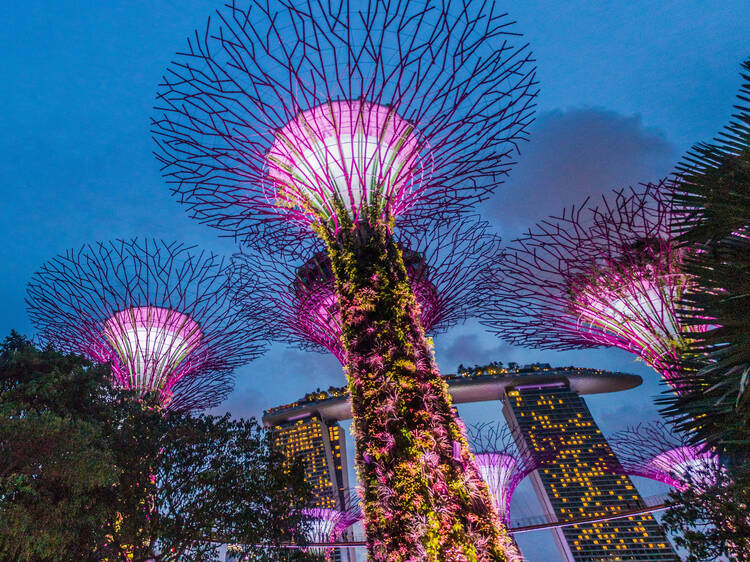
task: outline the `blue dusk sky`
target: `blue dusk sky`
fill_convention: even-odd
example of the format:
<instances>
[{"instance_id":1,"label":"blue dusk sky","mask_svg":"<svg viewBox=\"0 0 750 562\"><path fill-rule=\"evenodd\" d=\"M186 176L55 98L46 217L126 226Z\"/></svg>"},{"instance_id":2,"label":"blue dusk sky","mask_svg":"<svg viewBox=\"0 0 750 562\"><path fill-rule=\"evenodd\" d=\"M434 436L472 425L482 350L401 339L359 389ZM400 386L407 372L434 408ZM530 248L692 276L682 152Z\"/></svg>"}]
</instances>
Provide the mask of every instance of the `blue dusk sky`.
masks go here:
<instances>
[{"instance_id":1,"label":"blue dusk sky","mask_svg":"<svg viewBox=\"0 0 750 562\"><path fill-rule=\"evenodd\" d=\"M42 262L67 249L98 240L151 236L194 243L227 255L236 251L231 243L190 219L170 195L152 155L149 119L161 73L192 30L202 26L219 3L211 0L51 1L4 2L0 12L4 24L0 42L0 190L0 265L0 336L14 329L33 336L24 305L25 283ZM503 5L529 41L537 59L540 89L537 118L514 171L483 209L507 241L534 222L592 194L665 176L693 142L710 139L729 119L740 82L739 65L750 53L750 11L745 0L703 1L560 2L529 0ZM442 372L454 372L459 363L472 364L495 360L584 366L638 373L646 380L643 386L623 393L590 397L587 401L605 434L658 415L652 399L662 390L653 371L618 349L559 353L513 348L495 339L473 322L436 337L436 353ZM221 408L239 416L260 416L264 408L292 401L314 388L345 384L341 369L335 359L276 345L266 355L238 371L235 391ZM519 539L526 555L532 561L555 560L556 555L548 534L536 533ZM499 404L484 403L459 409L468 424L500 417ZM517 516L533 514L537 508L529 490L522 486L513 503ZM660 490L644 484L644 495Z\"/></svg>"}]
</instances>

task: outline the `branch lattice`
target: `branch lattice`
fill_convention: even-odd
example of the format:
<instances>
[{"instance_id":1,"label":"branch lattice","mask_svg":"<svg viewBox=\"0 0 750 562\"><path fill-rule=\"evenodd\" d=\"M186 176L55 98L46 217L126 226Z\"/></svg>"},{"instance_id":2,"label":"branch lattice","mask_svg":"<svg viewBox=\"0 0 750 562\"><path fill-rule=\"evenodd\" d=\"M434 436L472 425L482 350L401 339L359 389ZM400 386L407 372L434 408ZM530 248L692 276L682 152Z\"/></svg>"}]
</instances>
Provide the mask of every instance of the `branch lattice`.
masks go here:
<instances>
[{"instance_id":1,"label":"branch lattice","mask_svg":"<svg viewBox=\"0 0 750 562\"><path fill-rule=\"evenodd\" d=\"M306 535L308 541L314 543L324 543L333 542L340 539L349 528L363 518L363 514L360 493L355 489L344 490L343 503L339 508L310 508L302 511L309 518L310 522ZM314 547L311 551L320 554L324 554L326 560L332 559L332 548Z\"/></svg>"},{"instance_id":2,"label":"branch lattice","mask_svg":"<svg viewBox=\"0 0 750 562\"><path fill-rule=\"evenodd\" d=\"M613 346L635 353L669 381L673 379L676 353L685 346L676 314L678 303L690 280L680 267L686 251L670 240L669 225L675 211L662 183L615 191L595 205L583 204L540 222L501 256L486 275L486 306L482 312L482 321L499 336L514 344L551 349L571 349L602 346Z\"/></svg>"},{"instance_id":3,"label":"branch lattice","mask_svg":"<svg viewBox=\"0 0 750 562\"><path fill-rule=\"evenodd\" d=\"M163 172L176 195L194 217L252 244L310 236L307 225L321 221L337 229L339 207L345 207L356 219L393 217L401 226L448 218L486 196L506 175L533 115L536 81L530 53L506 15L491 2L418 3L406 0L364 5L346 0L305 0L301 2L252 0L245 9L231 1L200 32L196 31L164 75L152 127Z\"/></svg>"},{"instance_id":4,"label":"branch lattice","mask_svg":"<svg viewBox=\"0 0 750 562\"><path fill-rule=\"evenodd\" d=\"M682 491L690 484L712 476L720 467L717 453L708 446L692 444L686 435L660 421L654 421L629 427L612 435L608 440L619 462L616 471L628 475L640 476L661 482Z\"/></svg>"},{"instance_id":5,"label":"branch lattice","mask_svg":"<svg viewBox=\"0 0 750 562\"><path fill-rule=\"evenodd\" d=\"M491 491L497 508L506 525L510 523L510 511L512 496L516 488L523 479L546 462L546 457L532 455L519 452L511 432L506 425L498 423L489 422L470 426L467 430L467 435L481 472L484 479Z\"/></svg>"},{"instance_id":6,"label":"branch lattice","mask_svg":"<svg viewBox=\"0 0 750 562\"><path fill-rule=\"evenodd\" d=\"M219 256L206 252L197 252L195 247L149 239L93 243L59 255L45 264L33 276L27 287L27 309L41 340L61 350L82 354L97 362L110 362L116 383L124 388L159 392L164 404L173 409L204 408L218 404L233 388L232 370L262 353L261 334L250 317L233 304L228 283L228 267Z\"/></svg>"},{"instance_id":7,"label":"branch lattice","mask_svg":"<svg viewBox=\"0 0 750 562\"><path fill-rule=\"evenodd\" d=\"M341 321L333 274L327 252L319 245L309 245L307 257L280 253L270 255L260 252L239 253L232 258L233 282L240 305L253 316L261 319L270 338L317 352L331 352L344 364L344 353L340 343ZM487 222L476 219L439 224L401 237L400 245L412 288L420 307L420 321L428 334L438 334L476 314L480 305L478 272L500 251L500 238L490 232Z\"/></svg>"}]
</instances>

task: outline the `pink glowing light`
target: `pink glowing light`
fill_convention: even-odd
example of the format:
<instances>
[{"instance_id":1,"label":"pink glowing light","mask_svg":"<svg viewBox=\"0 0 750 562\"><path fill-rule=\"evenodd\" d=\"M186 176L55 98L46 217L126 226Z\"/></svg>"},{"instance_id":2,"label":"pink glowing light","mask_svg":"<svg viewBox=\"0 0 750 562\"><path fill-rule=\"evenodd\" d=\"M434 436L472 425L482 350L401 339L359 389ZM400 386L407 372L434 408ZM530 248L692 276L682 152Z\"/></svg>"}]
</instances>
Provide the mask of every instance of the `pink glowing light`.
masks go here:
<instances>
[{"instance_id":1,"label":"pink glowing light","mask_svg":"<svg viewBox=\"0 0 750 562\"><path fill-rule=\"evenodd\" d=\"M303 510L303 514L311 518L312 524L308 533L307 538L310 542L325 542L332 541L339 536L339 534L361 519L361 514L357 515L353 515L349 512L336 509L326 508L312 508Z\"/></svg>"},{"instance_id":2,"label":"pink glowing light","mask_svg":"<svg viewBox=\"0 0 750 562\"><path fill-rule=\"evenodd\" d=\"M151 306L129 308L116 313L105 322L104 334L112 349L112 371L120 385L126 388L147 391L156 390L167 396L171 388L177 381L197 367L188 361L189 354L198 347L202 338L200 327L186 315L172 310Z\"/></svg>"},{"instance_id":3,"label":"pink glowing light","mask_svg":"<svg viewBox=\"0 0 750 562\"><path fill-rule=\"evenodd\" d=\"M300 210L307 221L314 222L319 219L335 225L338 204L356 221L365 207L376 205L382 217L397 217L412 204L424 179L423 157L424 141L420 141L412 125L397 115L393 109L361 101L337 101L323 104L298 114L295 119L277 131L274 141L267 155L270 193L266 195L281 206Z\"/></svg>"},{"instance_id":4,"label":"pink glowing light","mask_svg":"<svg viewBox=\"0 0 750 562\"><path fill-rule=\"evenodd\" d=\"M288 256L283 253L244 252L233 256L232 286L236 288L237 299L250 316L263 318L270 338L290 343L309 350L331 352L343 363L343 351L339 342L341 327L334 278L329 258L320 245L311 245L297 255ZM409 234L401 233L399 244L413 293L420 307L420 321L427 334L434 335L474 315L482 303L480 271L501 251L501 240L490 231L489 224L469 215L460 221L431 225Z\"/></svg>"},{"instance_id":5,"label":"pink glowing light","mask_svg":"<svg viewBox=\"0 0 750 562\"><path fill-rule=\"evenodd\" d=\"M316 507L303 509L301 513L310 519L309 525L306 532L306 537L309 542L316 543L322 543L333 542L342 537L349 528L363 518L360 496L355 490L349 489L344 494L342 509ZM330 552L330 548L318 547L309 550L319 554Z\"/></svg>"},{"instance_id":6,"label":"pink glowing light","mask_svg":"<svg viewBox=\"0 0 750 562\"><path fill-rule=\"evenodd\" d=\"M484 423L469 427L467 432L481 475L491 492L495 506L506 527L510 521L510 510L512 497L517 487L524 478L544 464L545 460L551 453L546 454L542 457L535 457L527 453L519 452L514 443L513 436L507 427L498 423Z\"/></svg>"},{"instance_id":7,"label":"pink glowing light","mask_svg":"<svg viewBox=\"0 0 750 562\"><path fill-rule=\"evenodd\" d=\"M537 84L531 51L494 4L467 4L463 9L400 0L369 6L360 2L343 2L334 7L316 1L227 3L189 43L164 74L152 123L157 155L167 181L191 215L255 248L285 249L290 242L314 238L311 222L336 233L342 212L361 222L392 220L396 228L418 227L429 221L449 220L489 194L507 175L532 120Z\"/></svg>"},{"instance_id":8,"label":"pink glowing light","mask_svg":"<svg viewBox=\"0 0 750 562\"><path fill-rule=\"evenodd\" d=\"M656 421L637 425L616 433L608 440L619 463L612 469L622 474L638 476L658 481L683 491L688 485L712 485L716 473L721 467L716 452L707 446L690 444L686 435L660 421Z\"/></svg>"},{"instance_id":9,"label":"pink glowing light","mask_svg":"<svg viewBox=\"0 0 750 562\"><path fill-rule=\"evenodd\" d=\"M561 216L544 219L503 253L486 273L485 304L482 313L483 322L510 343L542 348L569 349L603 346L617 347L635 354L652 367L669 383L675 385L675 358L692 333L704 332L709 326L682 326L678 319L680 300L692 281L681 269L687 251L670 239L669 225L676 214L664 183L614 191L595 205L584 205L565 210Z\"/></svg>"},{"instance_id":10,"label":"pink glowing light","mask_svg":"<svg viewBox=\"0 0 750 562\"><path fill-rule=\"evenodd\" d=\"M150 391L158 392L163 406L176 410L201 409L217 405L233 388L233 370L262 353L262 330L250 312L241 310L234 302L228 283L229 269L221 257L178 243L135 239L96 243L55 257L34 274L26 289L29 314L41 340L62 351L85 355L93 361L110 364L114 383L120 387L137 391L142 395Z\"/></svg>"},{"instance_id":11,"label":"pink glowing light","mask_svg":"<svg viewBox=\"0 0 750 562\"><path fill-rule=\"evenodd\" d=\"M646 467L645 472L650 474L650 478L660 481L677 489L684 490L689 482L698 480L699 484L709 485L713 483L706 477L715 473L719 468L718 458L714 452L703 448L691 446L683 446L663 452L653 457Z\"/></svg>"},{"instance_id":12,"label":"pink glowing light","mask_svg":"<svg viewBox=\"0 0 750 562\"><path fill-rule=\"evenodd\" d=\"M652 255L653 262L641 265L613 262L605 269L597 269L588 276L581 276L582 280L571 281L569 312L576 317L580 334L593 343L621 348L635 353L670 381L674 378L673 367L678 350L685 345L677 315L676 304L691 281L679 268L679 260L674 264L663 263L658 255ZM702 326L689 326L684 329L696 332L706 330ZM678 252L668 248L664 253L678 257ZM668 242L658 242L659 247L668 247Z\"/></svg>"},{"instance_id":13,"label":"pink glowing light","mask_svg":"<svg viewBox=\"0 0 750 562\"><path fill-rule=\"evenodd\" d=\"M296 306L294 311L295 321L304 337L323 346L334 355L343 365L344 361L344 352L340 343L342 327L333 274L327 254L321 251L299 269L293 284ZM436 325L439 319L440 307L437 292L427 276L427 267L422 256L404 249L403 255L413 292L420 306L420 319L426 332L430 332Z\"/></svg>"},{"instance_id":14,"label":"pink glowing light","mask_svg":"<svg viewBox=\"0 0 750 562\"><path fill-rule=\"evenodd\" d=\"M483 479L489 487L496 508L506 524L510 522L510 506L513 493L520 482L526 475L523 471L517 471L517 459L512 455L500 453L480 453L475 456Z\"/></svg>"}]
</instances>

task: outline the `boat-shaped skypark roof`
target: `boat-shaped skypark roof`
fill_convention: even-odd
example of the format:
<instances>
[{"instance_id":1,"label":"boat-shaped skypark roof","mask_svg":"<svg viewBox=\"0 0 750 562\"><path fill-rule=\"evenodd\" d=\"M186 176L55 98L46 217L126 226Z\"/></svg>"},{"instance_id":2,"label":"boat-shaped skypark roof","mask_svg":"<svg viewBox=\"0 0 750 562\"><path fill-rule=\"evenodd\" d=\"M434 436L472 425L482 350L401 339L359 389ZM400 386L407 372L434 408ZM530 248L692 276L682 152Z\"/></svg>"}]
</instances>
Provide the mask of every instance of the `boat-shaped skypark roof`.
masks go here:
<instances>
[{"instance_id":1,"label":"boat-shaped skypark roof","mask_svg":"<svg viewBox=\"0 0 750 562\"><path fill-rule=\"evenodd\" d=\"M503 399L507 389L556 384L569 387L575 392L582 395L621 391L638 387L644 380L638 375L595 369L572 367L552 367L548 364L538 363L521 367L512 363L505 367L498 362L487 366L459 370L458 374L442 375L447 384L454 404L499 400ZM293 403L274 407L264 412L263 423L267 426L303 418L316 414L326 419L339 420L351 420L351 410L348 390L345 386L311 393Z\"/></svg>"}]
</instances>

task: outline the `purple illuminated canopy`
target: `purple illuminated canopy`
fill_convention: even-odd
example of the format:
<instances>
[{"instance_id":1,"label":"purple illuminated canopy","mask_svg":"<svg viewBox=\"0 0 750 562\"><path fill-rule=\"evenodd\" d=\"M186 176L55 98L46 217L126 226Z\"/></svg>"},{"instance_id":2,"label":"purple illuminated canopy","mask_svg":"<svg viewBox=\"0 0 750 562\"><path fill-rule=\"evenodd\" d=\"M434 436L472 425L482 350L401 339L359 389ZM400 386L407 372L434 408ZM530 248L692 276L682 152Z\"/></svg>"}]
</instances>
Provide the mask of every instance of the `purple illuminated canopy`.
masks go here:
<instances>
[{"instance_id":1,"label":"purple illuminated canopy","mask_svg":"<svg viewBox=\"0 0 750 562\"><path fill-rule=\"evenodd\" d=\"M495 502L495 506L506 525L510 523L510 510L512 497L516 488L524 478L543 464L541 458L519 452L509 429L505 426L498 423L484 423L468 427L468 436L472 450L475 455L480 471L492 494Z\"/></svg>"},{"instance_id":2,"label":"purple illuminated canopy","mask_svg":"<svg viewBox=\"0 0 750 562\"><path fill-rule=\"evenodd\" d=\"M88 245L59 256L48 262L32 277L27 289L28 311L41 339L59 349L82 354L97 362L109 362L117 385L129 389L158 392L164 405L177 409L206 407L217 404L232 388L232 370L261 353L260 339L251 319L232 304L228 283L228 270L220 257L180 244L149 240L118 241Z\"/></svg>"},{"instance_id":3,"label":"purple illuminated canopy","mask_svg":"<svg viewBox=\"0 0 750 562\"><path fill-rule=\"evenodd\" d=\"M635 353L669 381L673 379L674 354L685 345L676 315L678 303L690 280L680 269L685 251L670 239L669 228L674 212L663 184L650 184L624 190L616 190L596 205L585 203L539 223L500 257L487 277L486 306L482 312L483 323L511 343L540 348L569 349L602 346L613 346Z\"/></svg>"},{"instance_id":4,"label":"purple illuminated canopy","mask_svg":"<svg viewBox=\"0 0 750 562\"><path fill-rule=\"evenodd\" d=\"M233 283L242 306L252 317L261 318L272 338L315 351L329 351L344 364L344 353L340 343L341 323L334 277L327 253L318 244L307 249L309 258L276 254L272 256L252 252L236 254L233 258ZM500 251L500 238L491 233L486 222L474 218L436 225L404 237L400 246L412 289L420 308L420 322L428 334L437 334L475 314L480 304L478 296L479 271ZM248 280L247 290L242 286Z\"/></svg>"},{"instance_id":5,"label":"purple illuminated canopy","mask_svg":"<svg viewBox=\"0 0 750 562\"><path fill-rule=\"evenodd\" d=\"M491 3L446 3L395 1L371 6L346 0L290 2L253 0L240 7L233 2L218 12L202 33L197 31L164 75L152 127L163 172L192 216L254 244L287 230L283 223L300 225L292 236L311 236L310 223L337 230L343 212L356 221L396 220L397 224L447 217L481 199L507 174L514 153L532 119L536 89L535 74L529 50L512 27L512 22Z\"/></svg>"},{"instance_id":6,"label":"purple illuminated canopy","mask_svg":"<svg viewBox=\"0 0 750 562\"><path fill-rule=\"evenodd\" d=\"M714 474L720 467L717 453L706 446L690 444L686 436L660 421L656 421L637 425L616 433L609 438L609 442L620 464L615 471L628 475L640 476L661 482L682 491L690 484L700 483Z\"/></svg>"},{"instance_id":7,"label":"purple illuminated canopy","mask_svg":"<svg viewBox=\"0 0 750 562\"><path fill-rule=\"evenodd\" d=\"M266 252L281 261L294 258L292 274L321 250L303 256L299 248L323 242L330 258L339 306L357 445L356 463L364 491L368 550L372 559L500 558L509 540L498 519L483 517L493 506L449 403L447 386L440 376L421 322L417 291L431 286L409 280L401 249L427 256L409 238L448 221L464 219L463 212L492 191L505 177L532 118L536 91L534 67L527 47L495 2L396 1L367 3L344 0L250 0L240 8L234 1L224 6L203 32L196 32L168 69L161 85L152 127L164 175L191 215L238 238L251 251ZM325 296L310 308L291 306L280 317L324 309L323 333L330 330L332 302ZM427 486L413 486L404 474L420 474ZM271 294L287 291L293 275L280 287L271 281ZM309 325L291 328L296 337L308 338ZM460 319L463 303L446 309ZM251 317L261 307L243 302ZM385 416L374 415L379 407L390 408Z\"/></svg>"},{"instance_id":8,"label":"purple illuminated canopy","mask_svg":"<svg viewBox=\"0 0 750 562\"><path fill-rule=\"evenodd\" d=\"M113 374L123 387L157 391L170 387L185 374L190 372L192 366L184 361L201 343L202 335L199 325L186 315L166 308L150 306L128 308L118 312L105 321L103 333L107 341L119 359L113 366Z\"/></svg>"},{"instance_id":9,"label":"purple illuminated canopy","mask_svg":"<svg viewBox=\"0 0 750 562\"><path fill-rule=\"evenodd\" d=\"M397 115L393 109L360 101L329 102L300 113L277 132L267 155L269 180L267 197L279 205L295 209L310 209L315 216L334 225L339 204L353 219L358 219L364 209L375 207L380 215L397 217L403 214L411 205L425 172L423 160L430 158L424 141L420 141L412 125ZM309 216L304 213L300 217L309 220Z\"/></svg>"},{"instance_id":10,"label":"purple illuminated canopy","mask_svg":"<svg viewBox=\"0 0 750 562\"><path fill-rule=\"evenodd\" d=\"M336 508L322 508L318 507L303 509L302 513L310 520L306 535L308 541L314 543L322 543L333 542L341 538L346 531L363 517L360 496L356 490L352 489L344 491L344 502L340 509ZM329 549L322 547L310 549L317 553L322 553Z\"/></svg>"},{"instance_id":11,"label":"purple illuminated canopy","mask_svg":"<svg viewBox=\"0 0 750 562\"><path fill-rule=\"evenodd\" d=\"M327 252L320 251L298 269L289 289L295 306L292 317L288 319L285 326L281 326L281 319L273 297L264 301L271 306L267 311L269 329L273 331L276 326L282 331L287 327L290 332L290 339L294 340L301 336L306 340L303 347L313 344L319 344L336 356L343 365L344 353L340 343L340 337L342 329L334 278ZM441 312L437 292L429 277L424 258L419 254L402 248L404 260L411 286L421 310L420 319L425 331L429 333L438 328L437 321ZM243 255L235 256L235 264L242 260ZM300 331L293 332L295 328Z\"/></svg>"}]
</instances>

